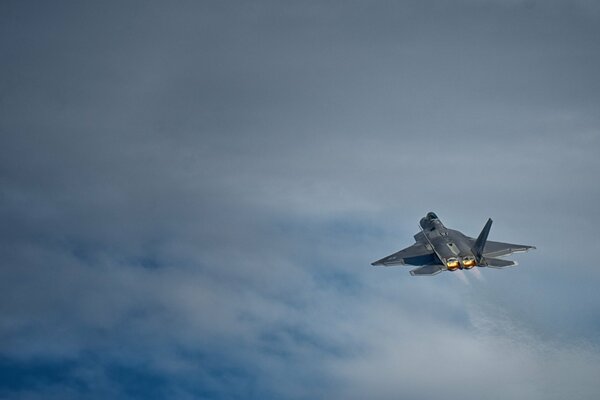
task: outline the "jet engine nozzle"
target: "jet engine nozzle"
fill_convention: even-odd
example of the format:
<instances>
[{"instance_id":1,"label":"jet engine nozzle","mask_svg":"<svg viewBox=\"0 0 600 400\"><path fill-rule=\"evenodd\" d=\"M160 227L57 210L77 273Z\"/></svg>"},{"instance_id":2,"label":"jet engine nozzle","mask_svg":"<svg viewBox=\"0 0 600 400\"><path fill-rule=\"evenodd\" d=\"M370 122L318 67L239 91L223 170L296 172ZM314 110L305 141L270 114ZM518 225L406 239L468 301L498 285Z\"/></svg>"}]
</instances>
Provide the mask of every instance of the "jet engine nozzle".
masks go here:
<instances>
[{"instance_id":1,"label":"jet engine nozzle","mask_svg":"<svg viewBox=\"0 0 600 400\"><path fill-rule=\"evenodd\" d=\"M460 268L461 266L459 261L455 258L449 258L446 262L447 269L450 271L454 271Z\"/></svg>"},{"instance_id":2,"label":"jet engine nozzle","mask_svg":"<svg viewBox=\"0 0 600 400\"><path fill-rule=\"evenodd\" d=\"M475 259L470 257L468 258L464 258L462 261L463 267L466 269L470 269L478 265Z\"/></svg>"}]
</instances>

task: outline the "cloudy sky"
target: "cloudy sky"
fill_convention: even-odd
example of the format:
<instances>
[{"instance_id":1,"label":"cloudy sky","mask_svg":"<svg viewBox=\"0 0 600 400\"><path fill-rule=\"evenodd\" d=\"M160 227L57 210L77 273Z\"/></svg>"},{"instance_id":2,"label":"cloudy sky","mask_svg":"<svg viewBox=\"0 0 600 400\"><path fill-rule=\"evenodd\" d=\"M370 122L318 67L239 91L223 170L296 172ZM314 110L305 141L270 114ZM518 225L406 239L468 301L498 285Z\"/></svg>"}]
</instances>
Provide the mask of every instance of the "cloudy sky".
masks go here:
<instances>
[{"instance_id":1,"label":"cloudy sky","mask_svg":"<svg viewBox=\"0 0 600 400\"><path fill-rule=\"evenodd\" d=\"M600 216L600 7L593 1L478 0L436 1L262 1L86 2L2 1L0 10L0 398L13 399L463 399L591 399L600 396L600 267L597 258ZM373 268L370 263L411 244L421 216L434 210L446 225L475 237L489 216L495 220L489 239L536 245L536 251L512 257L521 265L511 269L446 273L430 278L409 276L407 267Z\"/></svg>"}]
</instances>

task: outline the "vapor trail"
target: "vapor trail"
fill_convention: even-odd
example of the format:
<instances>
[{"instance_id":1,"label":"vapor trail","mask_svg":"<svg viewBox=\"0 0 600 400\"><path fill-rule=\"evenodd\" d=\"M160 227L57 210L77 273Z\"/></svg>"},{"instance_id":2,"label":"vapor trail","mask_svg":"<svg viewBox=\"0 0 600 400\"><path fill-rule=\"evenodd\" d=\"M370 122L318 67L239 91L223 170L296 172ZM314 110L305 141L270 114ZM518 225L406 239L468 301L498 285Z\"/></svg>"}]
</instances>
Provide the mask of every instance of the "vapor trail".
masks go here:
<instances>
[{"instance_id":1,"label":"vapor trail","mask_svg":"<svg viewBox=\"0 0 600 400\"><path fill-rule=\"evenodd\" d=\"M457 275L458 278L467 285L470 285L470 283L467 277L464 272L465 271L459 270L455 271L453 271L455 275Z\"/></svg>"},{"instance_id":2,"label":"vapor trail","mask_svg":"<svg viewBox=\"0 0 600 400\"><path fill-rule=\"evenodd\" d=\"M485 279L483 275L481 273L478 268L472 268L473 274L477 280L481 281L485 281Z\"/></svg>"}]
</instances>

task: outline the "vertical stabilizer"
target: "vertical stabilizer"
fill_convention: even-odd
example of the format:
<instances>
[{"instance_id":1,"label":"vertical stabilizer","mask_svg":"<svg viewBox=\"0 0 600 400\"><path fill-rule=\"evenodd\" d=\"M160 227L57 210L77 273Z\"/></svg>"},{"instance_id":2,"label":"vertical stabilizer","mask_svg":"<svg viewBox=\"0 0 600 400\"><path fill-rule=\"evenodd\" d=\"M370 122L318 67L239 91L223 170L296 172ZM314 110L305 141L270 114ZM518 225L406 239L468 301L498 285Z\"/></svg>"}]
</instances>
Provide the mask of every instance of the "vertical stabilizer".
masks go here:
<instances>
[{"instance_id":1,"label":"vertical stabilizer","mask_svg":"<svg viewBox=\"0 0 600 400\"><path fill-rule=\"evenodd\" d=\"M492 223L492 219L490 218L479 235L474 244L472 250L478 262L482 259L483 252Z\"/></svg>"}]
</instances>

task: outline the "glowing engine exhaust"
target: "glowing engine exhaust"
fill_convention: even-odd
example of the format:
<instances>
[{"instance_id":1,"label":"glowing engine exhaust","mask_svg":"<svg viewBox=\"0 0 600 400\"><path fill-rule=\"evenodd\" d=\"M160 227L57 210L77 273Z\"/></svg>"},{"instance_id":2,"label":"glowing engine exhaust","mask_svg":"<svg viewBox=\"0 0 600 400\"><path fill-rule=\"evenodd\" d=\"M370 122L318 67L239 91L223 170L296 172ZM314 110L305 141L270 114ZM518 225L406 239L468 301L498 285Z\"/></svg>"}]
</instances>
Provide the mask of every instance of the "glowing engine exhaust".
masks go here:
<instances>
[{"instance_id":1,"label":"glowing engine exhaust","mask_svg":"<svg viewBox=\"0 0 600 400\"><path fill-rule=\"evenodd\" d=\"M460 262L455 258L449 258L446 263L447 269L450 271L454 271L460 268Z\"/></svg>"},{"instance_id":2,"label":"glowing engine exhaust","mask_svg":"<svg viewBox=\"0 0 600 400\"><path fill-rule=\"evenodd\" d=\"M460 261L456 258L452 257L453 258L448 258L446 262L446 266L448 271L455 271L459 269L465 269L469 270L477 266L477 262L473 257L467 256Z\"/></svg>"},{"instance_id":3,"label":"glowing engine exhaust","mask_svg":"<svg viewBox=\"0 0 600 400\"><path fill-rule=\"evenodd\" d=\"M464 259L463 257L462 263L465 269L470 269L478 265L475 259L471 257L465 257Z\"/></svg>"}]
</instances>

